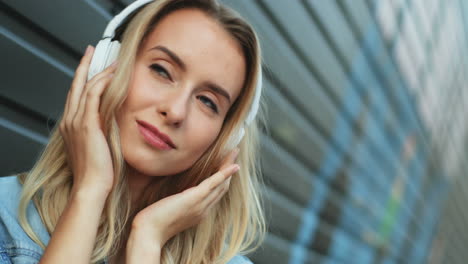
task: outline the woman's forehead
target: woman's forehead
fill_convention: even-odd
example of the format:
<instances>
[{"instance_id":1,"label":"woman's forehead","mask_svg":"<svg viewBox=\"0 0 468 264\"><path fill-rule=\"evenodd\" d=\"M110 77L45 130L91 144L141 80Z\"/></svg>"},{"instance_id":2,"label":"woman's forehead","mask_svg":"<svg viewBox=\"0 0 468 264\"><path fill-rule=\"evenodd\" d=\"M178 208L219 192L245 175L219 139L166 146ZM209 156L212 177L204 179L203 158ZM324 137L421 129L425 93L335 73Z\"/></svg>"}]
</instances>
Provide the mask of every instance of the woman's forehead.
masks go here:
<instances>
[{"instance_id":1,"label":"woman's forehead","mask_svg":"<svg viewBox=\"0 0 468 264\"><path fill-rule=\"evenodd\" d=\"M146 40L145 45L147 49L151 48L156 42L168 42L175 48L191 47L194 53L203 49L215 51L214 47L224 48L227 54L233 51L239 55L243 56L242 49L236 39L233 38L230 33L226 30L213 18L204 13L200 10L196 9L184 9L174 11L161 19L153 30L149 34Z\"/></svg>"}]
</instances>

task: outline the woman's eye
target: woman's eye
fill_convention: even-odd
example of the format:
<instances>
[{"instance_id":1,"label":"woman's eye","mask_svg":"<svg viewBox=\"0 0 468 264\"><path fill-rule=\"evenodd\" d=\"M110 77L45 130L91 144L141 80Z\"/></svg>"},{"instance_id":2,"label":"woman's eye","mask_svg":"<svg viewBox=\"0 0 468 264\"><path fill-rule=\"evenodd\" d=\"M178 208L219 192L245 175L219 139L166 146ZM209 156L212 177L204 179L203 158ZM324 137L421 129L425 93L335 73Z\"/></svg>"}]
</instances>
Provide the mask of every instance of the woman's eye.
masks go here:
<instances>
[{"instance_id":1,"label":"woman's eye","mask_svg":"<svg viewBox=\"0 0 468 264\"><path fill-rule=\"evenodd\" d=\"M218 109L217 106L212 100L205 96L198 96L197 98L204 104L208 106L210 108L216 113L218 113Z\"/></svg>"},{"instance_id":2,"label":"woman's eye","mask_svg":"<svg viewBox=\"0 0 468 264\"><path fill-rule=\"evenodd\" d=\"M156 73L164 78L171 80L173 79L171 77L167 70L163 67L157 64L152 64L150 67L152 70L156 72Z\"/></svg>"}]
</instances>

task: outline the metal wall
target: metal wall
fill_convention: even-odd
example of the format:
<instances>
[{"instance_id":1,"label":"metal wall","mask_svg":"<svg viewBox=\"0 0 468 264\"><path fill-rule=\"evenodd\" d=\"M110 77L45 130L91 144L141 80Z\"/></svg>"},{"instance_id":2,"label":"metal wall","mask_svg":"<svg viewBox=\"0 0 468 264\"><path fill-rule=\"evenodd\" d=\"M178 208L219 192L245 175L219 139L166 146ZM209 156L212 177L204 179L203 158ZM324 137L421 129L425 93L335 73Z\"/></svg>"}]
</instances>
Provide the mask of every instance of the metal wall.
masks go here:
<instances>
[{"instance_id":1,"label":"metal wall","mask_svg":"<svg viewBox=\"0 0 468 264\"><path fill-rule=\"evenodd\" d=\"M468 4L461 0L388 0L376 1L354 0L224 0L251 22L260 34L264 53L265 97L268 103L268 126L262 137L262 165L266 182L267 214L269 222L269 232L263 247L250 256L256 263L425 263L429 258L442 204L453 180L462 176L466 127L463 123L466 75L467 19ZM0 88L0 175L7 175L30 168L47 139L49 129L61 113L74 70L87 44L96 44L108 20L131 1L89 0L1 0L0 5L0 69L3 82Z\"/></svg>"}]
</instances>

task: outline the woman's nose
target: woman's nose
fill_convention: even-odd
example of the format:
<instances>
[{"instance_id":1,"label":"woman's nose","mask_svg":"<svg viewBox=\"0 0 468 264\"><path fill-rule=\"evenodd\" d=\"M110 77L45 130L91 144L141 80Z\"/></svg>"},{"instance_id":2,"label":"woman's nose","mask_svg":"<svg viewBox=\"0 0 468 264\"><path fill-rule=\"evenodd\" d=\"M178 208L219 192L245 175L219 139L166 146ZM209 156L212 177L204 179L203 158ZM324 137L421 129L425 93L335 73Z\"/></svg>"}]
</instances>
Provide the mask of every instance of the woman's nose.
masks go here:
<instances>
[{"instance_id":1,"label":"woman's nose","mask_svg":"<svg viewBox=\"0 0 468 264\"><path fill-rule=\"evenodd\" d=\"M159 104L158 111L161 116L166 124L178 127L182 125L187 116L188 106L187 108L188 102L188 96L181 93L174 92L174 93L168 95L163 98Z\"/></svg>"}]
</instances>

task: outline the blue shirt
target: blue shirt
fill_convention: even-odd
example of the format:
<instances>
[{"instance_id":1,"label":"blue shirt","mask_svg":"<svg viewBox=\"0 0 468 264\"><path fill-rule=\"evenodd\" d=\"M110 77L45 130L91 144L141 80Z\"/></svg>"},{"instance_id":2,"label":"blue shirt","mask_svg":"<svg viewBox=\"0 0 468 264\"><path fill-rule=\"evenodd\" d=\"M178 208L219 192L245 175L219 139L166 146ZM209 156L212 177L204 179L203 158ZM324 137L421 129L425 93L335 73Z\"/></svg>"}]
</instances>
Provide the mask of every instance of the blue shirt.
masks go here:
<instances>
[{"instance_id":1,"label":"blue shirt","mask_svg":"<svg viewBox=\"0 0 468 264\"><path fill-rule=\"evenodd\" d=\"M18 219L18 207L22 186L19 182L16 176L11 176L7 177L0 177L0 264L6 263L25 264L38 263L43 253L42 248L31 239L29 237L20 225ZM27 212L27 216L31 226L42 242L47 245L50 239L50 236L42 221L34 204L32 202L28 205ZM253 264L250 260L243 256L237 255L228 262L228 264Z\"/></svg>"}]
</instances>

